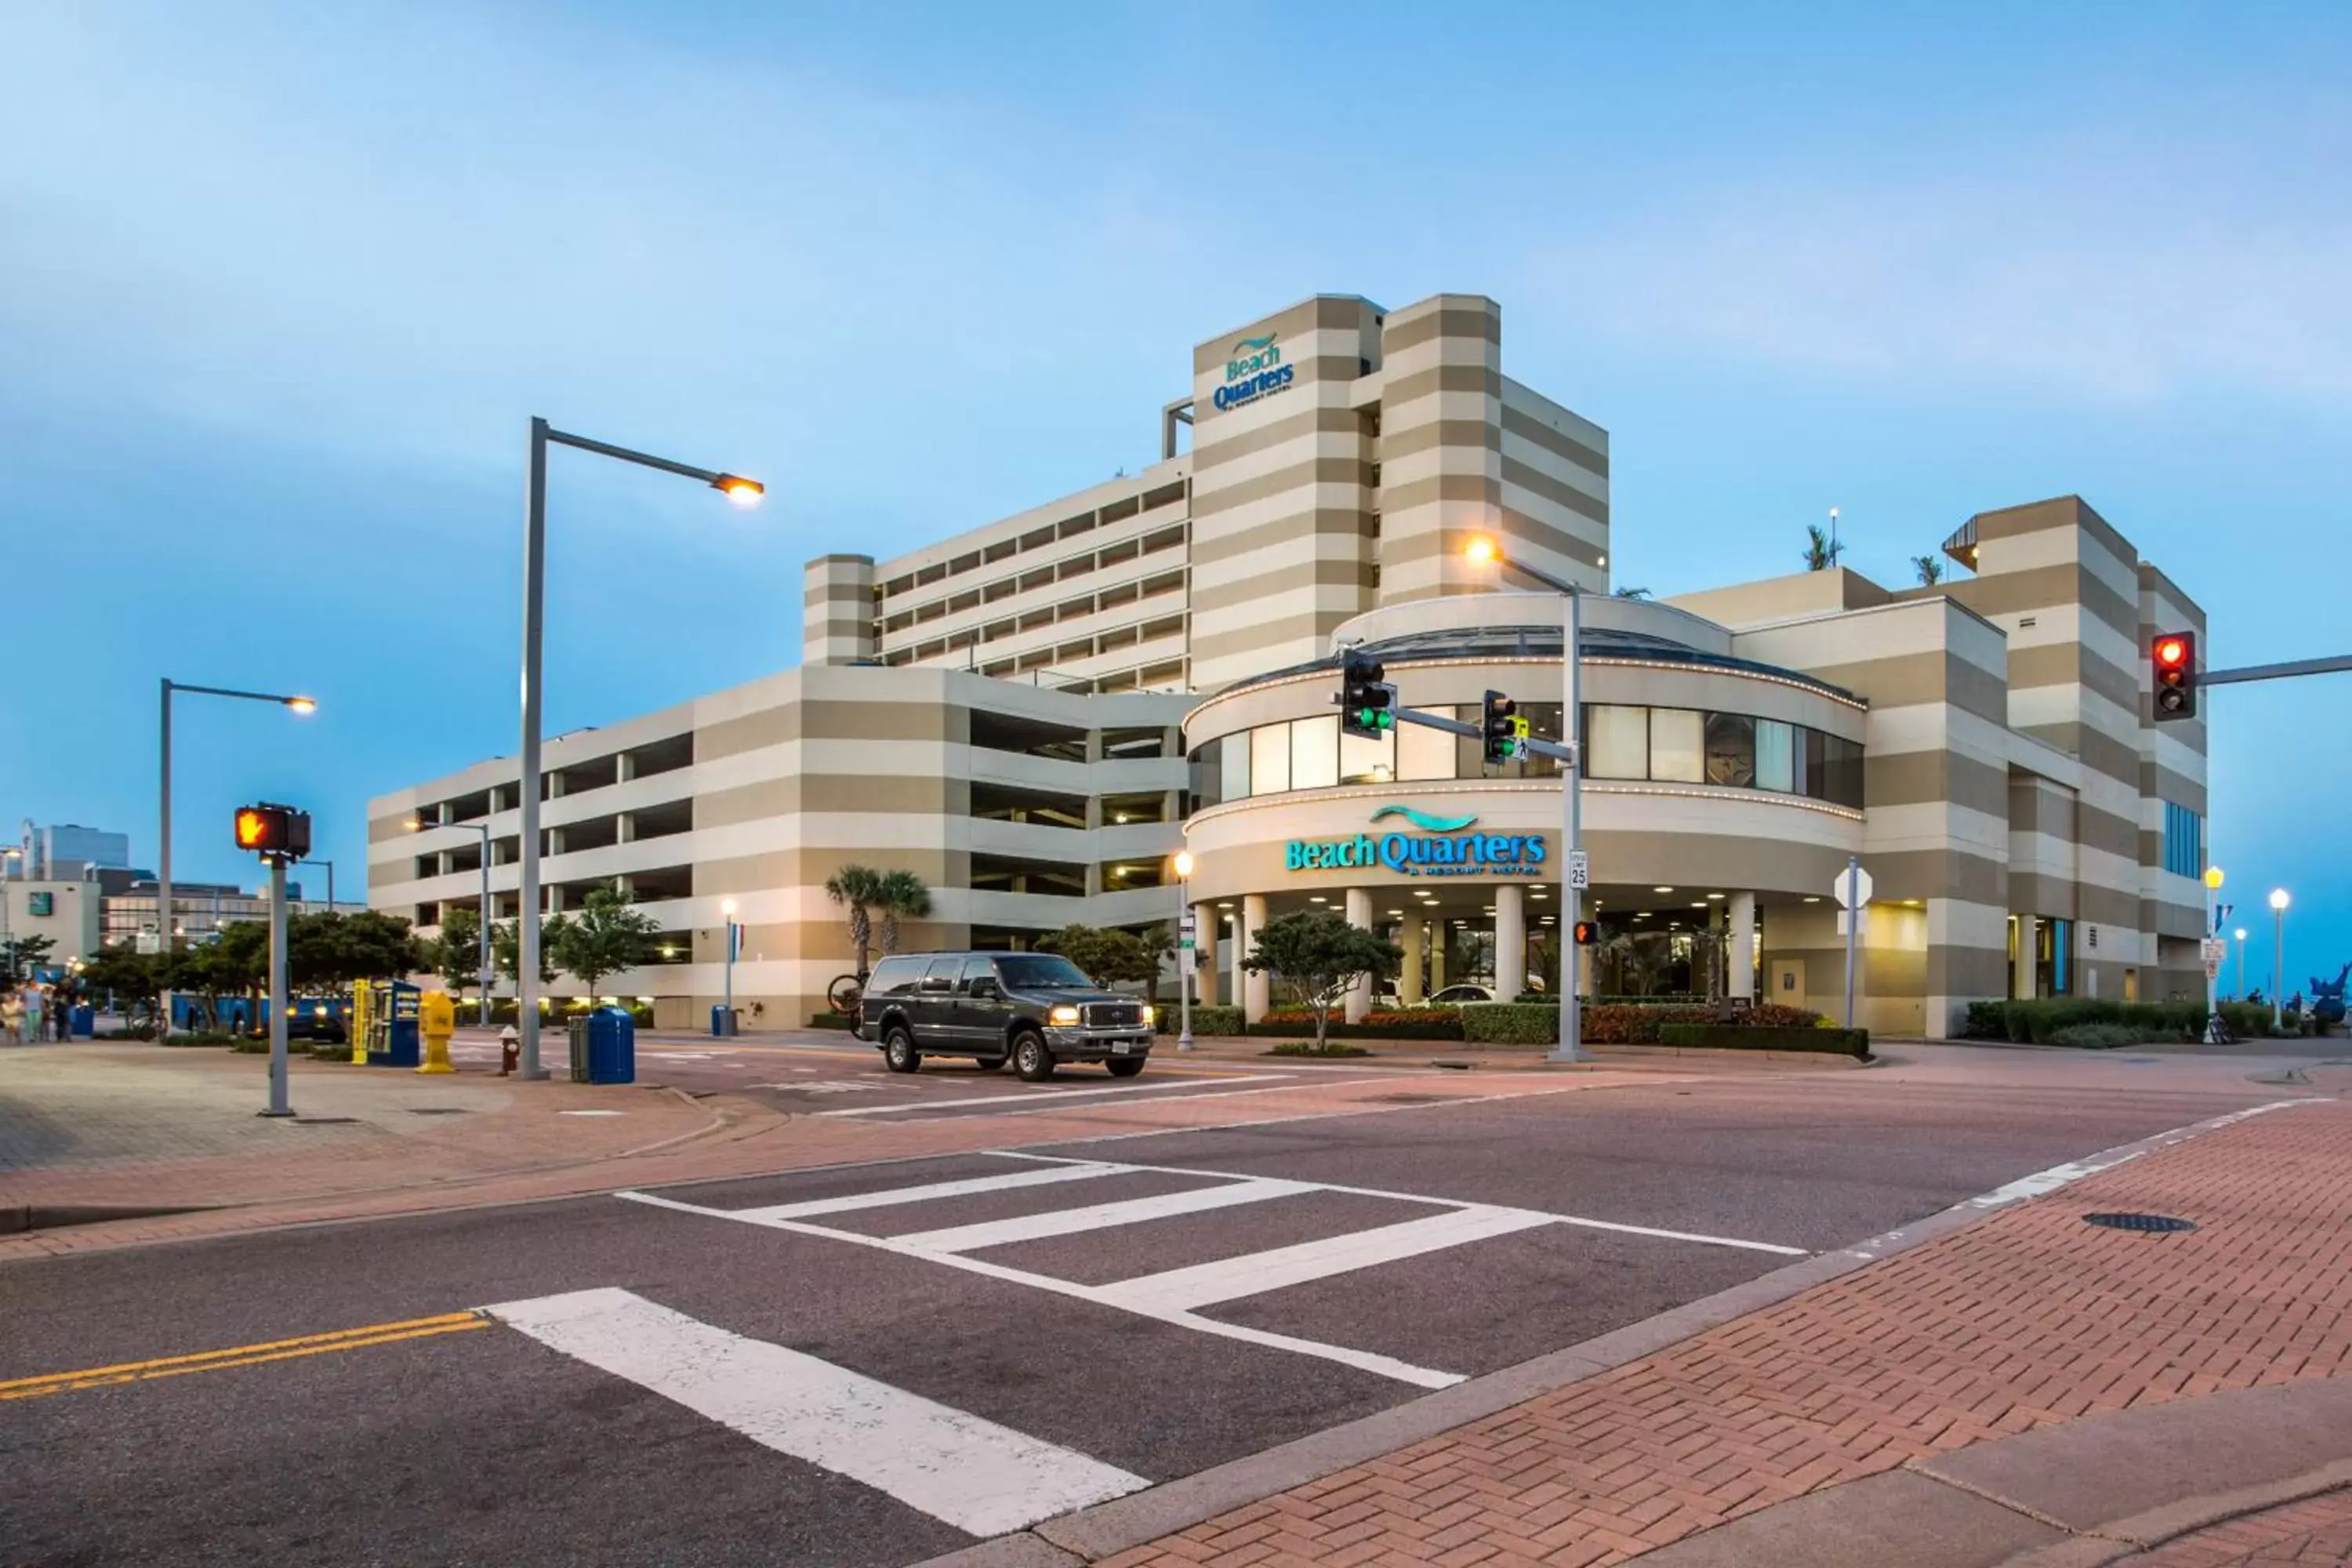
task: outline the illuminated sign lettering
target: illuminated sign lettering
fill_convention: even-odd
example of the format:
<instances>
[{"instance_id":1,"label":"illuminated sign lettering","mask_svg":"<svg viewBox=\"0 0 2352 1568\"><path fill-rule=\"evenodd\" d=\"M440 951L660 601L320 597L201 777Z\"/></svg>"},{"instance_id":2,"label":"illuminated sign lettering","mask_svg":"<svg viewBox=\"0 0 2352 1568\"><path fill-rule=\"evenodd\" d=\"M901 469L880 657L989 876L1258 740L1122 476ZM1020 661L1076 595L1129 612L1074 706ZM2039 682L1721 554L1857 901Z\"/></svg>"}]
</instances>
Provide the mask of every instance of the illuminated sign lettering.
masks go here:
<instances>
[{"instance_id":1,"label":"illuminated sign lettering","mask_svg":"<svg viewBox=\"0 0 2352 1568\"><path fill-rule=\"evenodd\" d=\"M1400 816L1422 831L1360 832L1349 837L1326 840L1293 839L1285 845L1286 869L1295 871L1382 867L1405 876L1535 877L1549 857L1544 835L1475 833L1475 816L1437 816L1403 805L1388 805L1371 813L1371 822Z\"/></svg>"}]
</instances>

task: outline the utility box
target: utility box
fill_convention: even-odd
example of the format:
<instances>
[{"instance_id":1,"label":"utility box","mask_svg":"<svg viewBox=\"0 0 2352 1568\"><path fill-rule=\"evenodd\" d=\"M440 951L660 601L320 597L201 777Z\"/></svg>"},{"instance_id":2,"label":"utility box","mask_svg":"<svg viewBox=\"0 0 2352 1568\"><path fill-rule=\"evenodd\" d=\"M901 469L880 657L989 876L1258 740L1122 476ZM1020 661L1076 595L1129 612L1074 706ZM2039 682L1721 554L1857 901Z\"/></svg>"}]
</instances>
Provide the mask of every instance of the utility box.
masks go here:
<instances>
[{"instance_id":1,"label":"utility box","mask_svg":"<svg viewBox=\"0 0 2352 1568\"><path fill-rule=\"evenodd\" d=\"M710 1011L710 1034L715 1037L731 1037L738 1034L738 1019L734 1010L722 1005L714 1005Z\"/></svg>"}]
</instances>

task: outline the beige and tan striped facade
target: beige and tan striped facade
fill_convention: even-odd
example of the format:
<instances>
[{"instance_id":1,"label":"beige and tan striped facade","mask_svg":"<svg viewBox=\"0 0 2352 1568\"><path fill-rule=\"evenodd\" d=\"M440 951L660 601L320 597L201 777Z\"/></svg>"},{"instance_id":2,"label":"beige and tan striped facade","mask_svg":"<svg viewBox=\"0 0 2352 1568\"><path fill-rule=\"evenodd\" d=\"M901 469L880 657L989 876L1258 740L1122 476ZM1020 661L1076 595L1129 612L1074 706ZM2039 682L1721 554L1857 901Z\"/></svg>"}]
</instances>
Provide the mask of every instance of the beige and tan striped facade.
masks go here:
<instances>
[{"instance_id":1,"label":"beige and tan striped facade","mask_svg":"<svg viewBox=\"0 0 2352 1568\"><path fill-rule=\"evenodd\" d=\"M908 945L1013 945L1068 921L1142 927L1177 912L1164 858L1189 846L1204 998L1266 1004L1235 963L1257 921L1318 902L1387 931L1413 952L1407 996L1469 977L1515 991L1559 936L1558 871L1486 881L1392 877L1373 867L1293 868L1288 846L1361 835L1382 806L1476 820L1478 834L1557 837L1560 789L1543 767L1488 768L1448 739L1400 734L1378 755L1337 736L1334 657L1343 642L1381 649L1406 702L1470 714L1489 688L1559 714L1559 601L1468 559L1472 538L1495 537L1509 558L1588 589L1583 706L1616 740L1587 751L1583 834L1601 914L1615 929L1706 935L1727 953L1730 989L1837 1013L1844 954L1829 884L1857 856L1876 884L1858 985L1863 1023L1893 1035L1954 1033L1969 1002L2052 992L2151 999L2199 994L2205 727L2152 723L2146 651L2157 630L2203 629L2202 611L2110 524L2073 496L1975 516L1947 542L1954 581L1895 591L1836 569L1644 603L1610 597L1609 436L1501 373L1501 310L1483 296L1439 295L1391 312L1355 296L1319 295L1195 345L1190 390L1163 407L1159 462L892 560L828 553L807 565L803 668L549 746L546 879L556 908L617 877L662 924L669 956L611 987L656 999L665 1022L699 1021L719 991L720 902L735 898L750 928L734 987L767 1026L800 1023L851 957L823 879L849 860L914 871L938 890L936 917L909 930ZM513 912L513 763L492 761L372 803L371 902L425 923L476 897L473 822L491 825L497 912ZM1651 751L1629 767L1624 736L1640 731ZM450 828L405 833L412 811Z\"/></svg>"},{"instance_id":2,"label":"beige and tan striped facade","mask_svg":"<svg viewBox=\"0 0 2352 1568\"><path fill-rule=\"evenodd\" d=\"M1185 766L1179 747L1183 698L1138 693L1099 698L1035 689L957 671L808 666L614 725L558 737L547 743L542 874L552 908L576 907L593 887L618 882L658 924L657 962L602 983L611 995L652 998L661 1026L701 1025L722 993L726 901L744 926L732 991L750 1027L804 1026L833 980L854 966L843 910L825 896L824 880L849 862L916 872L934 890L932 917L905 926L904 947L1003 945L1065 924L1131 925L1174 919L1176 890L1158 883L1178 839ZM501 758L370 801L369 904L433 929L446 908L479 906L479 836L469 824L490 827L494 916L512 918L520 878L516 767ZM562 976L549 990L567 997L579 987Z\"/></svg>"},{"instance_id":3,"label":"beige and tan striped facade","mask_svg":"<svg viewBox=\"0 0 2352 1568\"><path fill-rule=\"evenodd\" d=\"M1605 588L1609 539L1608 436L1602 429L1501 374L1501 309L1482 296L1439 295L1391 313L1357 296L1319 295L1194 346L1191 392L1162 410L1162 460L1142 470L886 562L828 554L807 566L805 661L955 668L1076 690L1204 690L1323 653L1337 625L1380 605L1470 590L1461 547L1476 532L1501 533L1515 556L1555 576Z\"/></svg>"}]
</instances>

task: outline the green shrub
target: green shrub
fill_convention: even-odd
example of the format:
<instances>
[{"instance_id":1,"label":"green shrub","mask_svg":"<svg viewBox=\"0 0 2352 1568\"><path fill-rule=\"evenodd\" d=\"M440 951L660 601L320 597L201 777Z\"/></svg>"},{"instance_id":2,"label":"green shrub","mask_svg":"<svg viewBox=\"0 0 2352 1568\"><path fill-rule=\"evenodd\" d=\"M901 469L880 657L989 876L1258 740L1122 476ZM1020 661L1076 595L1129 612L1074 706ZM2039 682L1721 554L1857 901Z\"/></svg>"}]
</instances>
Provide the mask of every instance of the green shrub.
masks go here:
<instances>
[{"instance_id":1,"label":"green shrub","mask_svg":"<svg viewBox=\"0 0 2352 1568\"><path fill-rule=\"evenodd\" d=\"M1408 1040L1461 1040L1464 1037L1459 1010L1450 1007L1376 1012L1369 1014L1364 1023L1347 1024L1335 1013L1327 1028L1327 1037L1368 1038ZM1294 1010L1269 1012L1263 1020L1246 1027L1249 1035L1292 1035L1315 1027L1313 1016Z\"/></svg>"},{"instance_id":2,"label":"green shrub","mask_svg":"<svg viewBox=\"0 0 2352 1568\"><path fill-rule=\"evenodd\" d=\"M2272 1034L2270 1007L2264 1004L2255 1004L2238 1001L2226 1001L2219 1004L2219 1010L2231 1034L2241 1039L2267 1037Z\"/></svg>"},{"instance_id":3,"label":"green shrub","mask_svg":"<svg viewBox=\"0 0 2352 1568\"><path fill-rule=\"evenodd\" d=\"M845 1031L850 1028L853 1021L849 1016L836 1013L829 1010L811 1015L808 1026L813 1029Z\"/></svg>"},{"instance_id":4,"label":"green shrub","mask_svg":"<svg viewBox=\"0 0 2352 1568\"><path fill-rule=\"evenodd\" d=\"M1715 1021L1715 1009L1703 1005L1662 1005L1644 1004L1604 1003L1582 1008L1580 1020L1582 1044L1657 1044L1661 1027L1672 1024L1710 1025Z\"/></svg>"},{"instance_id":5,"label":"green shrub","mask_svg":"<svg viewBox=\"0 0 2352 1568\"><path fill-rule=\"evenodd\" d=\"M1365 1058L1373 1054L1362 1047L1339 1042L1328 1040L1319 1047L1313 1040L1286 1041L1274 1046L1263 1054L1269 1056L1297 1058Z\"/></svg>"},{"instance_id":6,"label":"green shrub","mask_svg":"<svg viewBox=\"0 0 2352 1568\"><path fill-rule=\"evenodd\" d=\"M1868 1030L1811 1027L1759 1027L1673 1022L1659 1028L1659 1043L1680 1047L1766 1049L1842 1054L1863 1059L1868 1058Z\"/></svg>"},{"instance_id":7,"label":"green shrub","mask_svg":"<svg viewBox=\"0 0 2352 1568\"><path fill-rule=\"evenodd\" d=\"M1558 1042L1561 1008L1555 1003L1472 1003L1461 1008L1462 1039L1476 1043L1518 1045L1550 1045Z\"/></svg>"},{"instance_id":8,"label":"green shrub","mask_svg":"<svg viewBox=\"0 0 2352 1568\"><path fill-rule=\"evenodd\" d=\"M2053 997L1993 1004L2000 1008L2005 1037L2015 1043L2052 1044L2059 1030L2084 1025L2116 1025L2138 1030L2142 1040L2185 1040L2194 1038L2203 1026L2205 1014L2200 1002L2133 1003L2086 997Z\"/></svg>"},{"instance_id":9,"label":"green shrub","mask_svg":"<svg viewBox=\"0 0 2352 1568\"><path fill-rule=\"evenodd\" d=\"M2009 1004L2002 1001L1974 1001L1967 1005L1962 1037L1971 1039L2000 1040L2009 1038L2006 1010Z\"/></svg>"},{"instance_id":10,"label":"green shrub","mask_svg":"<svg viewBox=\"0 0 2352 1568\"><path fill-rule=\"evenodd\" d=\"M1243 1009L1236 1005L1196 1005L1192 1009L1193 1032L1197 1036L1238 1037L1244 1033Z\"/></svg>"},{"instance_id":11,"label":"green shrub","mask_svg":"<svg viewBox=\"0 0 2352 1568\"><path fill-rule=\"evenodd\" d=\"M2149 1037L2142 1030L2128 1025L2098 1023L2069 1025L2053 1032L2049 1042L2056 1046L2084 1048L2110 1048L2147 1044Z\"/></svg>"}]
</instances>

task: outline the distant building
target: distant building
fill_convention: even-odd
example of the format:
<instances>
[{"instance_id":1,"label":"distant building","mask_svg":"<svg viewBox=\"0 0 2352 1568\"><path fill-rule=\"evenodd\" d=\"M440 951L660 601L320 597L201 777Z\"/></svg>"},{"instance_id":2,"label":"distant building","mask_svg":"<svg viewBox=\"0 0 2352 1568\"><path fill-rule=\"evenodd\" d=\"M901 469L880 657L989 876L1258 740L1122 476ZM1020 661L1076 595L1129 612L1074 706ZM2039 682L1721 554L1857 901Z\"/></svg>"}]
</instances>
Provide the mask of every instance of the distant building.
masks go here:
<instances>
[{"instance_id":1,"label":"distant building","mask_svg":"<svg viewBox=\"0 0 2352 1568\"><path fill-rule=\"evenodd\" d=\"M21 858L11 864L11 875L29 880L78 879L87 871L100 869L127 869L131 867L129 835L70 824L36 826L27 821L24 828Z\"/></svg>"},{"instance_id":2,"label":"distant building","mask_svg":"<svg viewBox=\"0 0 2352 1568\"><path fill-rule=\"evenodd\" d=\"M96 881L78 879L37 879L13 878L0 884L0 946L34 937L47 937L51 945L39 961L41 966L62 965L88 958L100 943L101 897Z\"/></svg>"}]
</instances>

